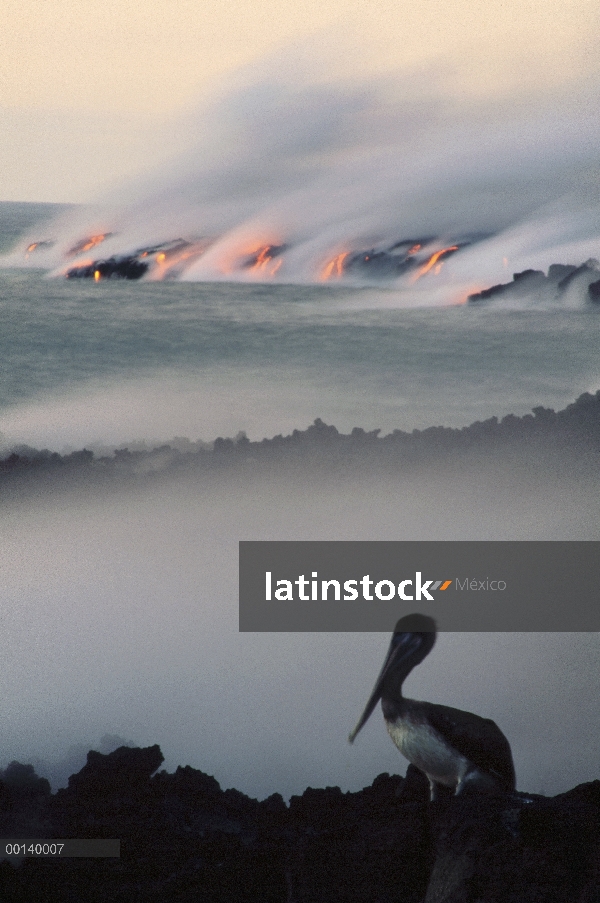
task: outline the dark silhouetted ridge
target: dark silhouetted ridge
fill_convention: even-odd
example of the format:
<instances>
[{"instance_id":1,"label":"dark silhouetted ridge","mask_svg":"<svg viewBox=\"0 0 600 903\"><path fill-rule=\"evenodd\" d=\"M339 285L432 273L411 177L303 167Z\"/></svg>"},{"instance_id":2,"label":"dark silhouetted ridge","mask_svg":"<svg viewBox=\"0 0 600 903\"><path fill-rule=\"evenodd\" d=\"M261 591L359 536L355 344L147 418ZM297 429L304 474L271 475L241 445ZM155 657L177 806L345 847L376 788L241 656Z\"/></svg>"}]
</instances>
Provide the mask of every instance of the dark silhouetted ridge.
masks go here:
<instances>
[{"instance_id":1,"label":"dark silhouetted ridge","mask_svg":"<svg viewBox=\"0 0 600 903\"><path fill-rule=\"evenodd\" d=\"M508 415L501 419L494 417L460 428L437 426L410 432L396 430L382 437L379 430L366 431L358 427L345 435L318 418L306 429L253 442L242 433L235 439L218 437L211 445L196 444L190 452L166 444L148 451L117 449L112 456L97 456L90 450L84 449L65 455L24 446L16 447L0 461L0 487L34 481L37 489L43 482L52 485L58 480L102 481L133 475L147 479L160 472L188 472L193 475L218 472L241 467L245 473L282 468L318 468L326 473L363 472L376 465L393 471L451 458L488 460L492 456L511 456L516 461L545 463L560 458L567 464L587 454L593 457L600 451L600 394L600 390L593 395L587 392L560 412L540 405L524 416Z\"/></svg>"},{"instance_id":2,"label":"dark silhouetted ridge","mask_svg":"<svg viewBox=\"0 0 600 903\"><path fill-rule=\"evenodd\" d=\"M51 795L48 782L36 776L32 767L13 762L0 776L0 836L7 838L112 838L121 840L120 859L9 860L0 861L0 899L5 903L28 901L113 901L237 903L322 903L455 903L460 900L484 903L556 902L589 903L598 899L600 850L600 781L584 784L553 798L508 794L452 798L430 805L426 778L410 765L405 778L383 774L361 792L344 794L339 788L309 789L286 804L278 793L259 803L236 790L222 790L215 779L186 765L169 774L158 770L163 760L158 745L144 749L122 747L107 755L90 752L86 766L69 780L69 787Z\"/></svg>"}]
</instances>

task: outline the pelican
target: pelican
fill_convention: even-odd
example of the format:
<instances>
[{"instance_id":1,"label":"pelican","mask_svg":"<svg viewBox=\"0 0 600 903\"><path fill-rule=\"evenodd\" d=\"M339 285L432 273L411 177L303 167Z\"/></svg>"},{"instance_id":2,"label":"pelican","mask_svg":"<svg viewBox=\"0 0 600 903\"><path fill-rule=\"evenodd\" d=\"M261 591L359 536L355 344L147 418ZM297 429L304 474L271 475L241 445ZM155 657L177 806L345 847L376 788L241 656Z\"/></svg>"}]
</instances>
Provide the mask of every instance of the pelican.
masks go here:
<instances>
[{"instance_id":1,"label":"pelican","mask_svg":"<svg viewBox=\"0 0 600 903\"><path fill-rule=\"evenodd\" d=\"M471 713L441 705L403 698L402 685L409 674L430 652L435 642L437 626L432 618L417 613L401 618L396 625L384 664L365 709L349 738L351 744L372 713L380 699L388 733L402 754L428 777L430 788L430 800L436 800L440 786L451 787L458 796L468 788L481 793L512 792L515 788L515 773L510 746L504 735L493 721Z\"/></svg>"}]
</instances>

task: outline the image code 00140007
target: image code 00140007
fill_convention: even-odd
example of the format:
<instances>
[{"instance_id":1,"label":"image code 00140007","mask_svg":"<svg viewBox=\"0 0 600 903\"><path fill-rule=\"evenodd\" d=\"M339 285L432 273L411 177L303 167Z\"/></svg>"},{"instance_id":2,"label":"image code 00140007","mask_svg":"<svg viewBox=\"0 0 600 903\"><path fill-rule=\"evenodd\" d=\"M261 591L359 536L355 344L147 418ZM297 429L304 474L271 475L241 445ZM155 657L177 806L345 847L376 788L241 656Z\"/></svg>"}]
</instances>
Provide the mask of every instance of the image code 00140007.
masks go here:
<instances>
[{"instance_id":1,"label":"image code 00140007","mask_svg":"<svg viewBox=\"0 0 600 903\"><path fill-rule=\"evenodd\" d=\"M4 857L73 858L85 857L94 858L120 858L120 839L0 839L0 856Z\"/></svg>"}]
</instances>

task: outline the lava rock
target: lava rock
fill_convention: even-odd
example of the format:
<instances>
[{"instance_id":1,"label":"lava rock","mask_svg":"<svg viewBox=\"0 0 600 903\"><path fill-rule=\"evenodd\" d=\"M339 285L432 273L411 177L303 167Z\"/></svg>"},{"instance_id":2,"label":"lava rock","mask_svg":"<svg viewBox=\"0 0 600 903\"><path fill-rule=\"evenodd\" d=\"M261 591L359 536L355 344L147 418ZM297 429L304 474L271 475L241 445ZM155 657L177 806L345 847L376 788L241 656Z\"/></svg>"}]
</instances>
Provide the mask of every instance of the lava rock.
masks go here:
<instances>
[{"instance_id":1,"label":"lava rock","mask_svg":"<svg viewBox=\"0 0 600 903\"><path fill-rule=\"evenodd\" d=\"M121 748L108 755L91 752L85 767L54 795L29 766L11 763L0 783L0 813L4 837L115 837L121 840L121 859L24 859L18 864L0 861L0 899L5 903L44 900L66 903L76 900L163 903L288 903L374 903L520 903L524 901L590 903L600 898L600 780L586 784L553 798L517 795L445 797L429 804L427 780L410 765L405 778L383 774L361 792L344 794L339 788L309 789L286 805L278 793L260 803L235 790L222 790L214 778L188 766L169 774L155 771L163 761L158 745L144 749Z\"/></svg>"},{"instance_id":2,"label":"lava rock","mask_svg":"<svg viewBox=\"0 0 600 903\"><path fill-rule=\"evenodd\" d=\"M547 276L542 271L530 269L513 274L513 281L509 283L496 285L468 296L468 302L478 302L492 298L505 297L519 297L525 294L535 293L541 300L556 300L574 285L583 293L587 290L590 299L596 300L599 295L600 289L590 290L590 284L594 283L600 271L600 265L596 259L592 258L579 266L559 264L552 264L549 268Z\"/></svg>"},{"instance_id":3,"label":"lava rock","mask_svg":"<svg viewBox=\"0 0 600 903\"><path fill-rule=\"evenodd\" d=\"M588 286L588 293L591 300L596 303L600 303L600 280L590 283Z\"/></svg>"},{"instance_id":4,"label":"lava rock","mask_svg":"<svg viewBox=\"0 0 600 903\"><path fill-rule=\"evenodd\" d=\"M103 260L97 260L90 264L72 267L66 273L66 278L71 279L77 278L86 279L101 279L113 278L131 280L138 280L149 270L149 263L138 259L136 255L113 257Z\"/></svg>"},{"instance_id":5,"label":"lava rock","mask_svg":"<svg viewBox=\"0 0 600 903\"><path fill-rule=\"evenodd\" d=\"M475 302L501 296L510 295L521 295L524 291L528 292L538 290L546 285L546 277L543 271L528 269L527 270L513 274L513 281L510 283L495 285L478 293L475 293L468 296L468 302Z\"/></svg>"}]
</instances>

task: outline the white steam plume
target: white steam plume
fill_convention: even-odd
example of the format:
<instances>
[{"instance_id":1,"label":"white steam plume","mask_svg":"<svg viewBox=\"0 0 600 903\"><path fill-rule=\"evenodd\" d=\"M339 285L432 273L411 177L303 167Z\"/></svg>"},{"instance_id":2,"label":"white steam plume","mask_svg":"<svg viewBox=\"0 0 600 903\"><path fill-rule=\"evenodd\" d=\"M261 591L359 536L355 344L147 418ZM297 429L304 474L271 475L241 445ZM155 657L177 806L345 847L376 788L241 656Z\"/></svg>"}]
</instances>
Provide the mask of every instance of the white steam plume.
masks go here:
<instances>
[{"instance_id":1,"label":"white steam plume","mask_svg":"<svg viewBox=\"0 0 600 903\"><path fill-rule=\"evenodd\" d=\"M461 97L445 86L451 81L448 70L408 71L369 80L321 82L308 65L284 65L280 60L237 75L196 115L194 148L170 167L125 192L130 202L64 217L38 237L55 242L30 251L27 262L64 274L69 268L149 248L145 278L307 281L348 276L369 279L369 272L346 274L332 263L341 253L388 249L401 240L421 241L423 260L446 244L460 244L461 252L444 260L422 281L446 294L507 277L506 271L558 262L578 264L600 250L598 167L600 163L600 126L593 102L595 87L588 78L549 93L537 87L488 100ZM24 262L22 245L5 262ZM94 247L83 249L87 238L105 235ZM394 273L400 284L415 282Z\"/></svg>"}]
</instances>

